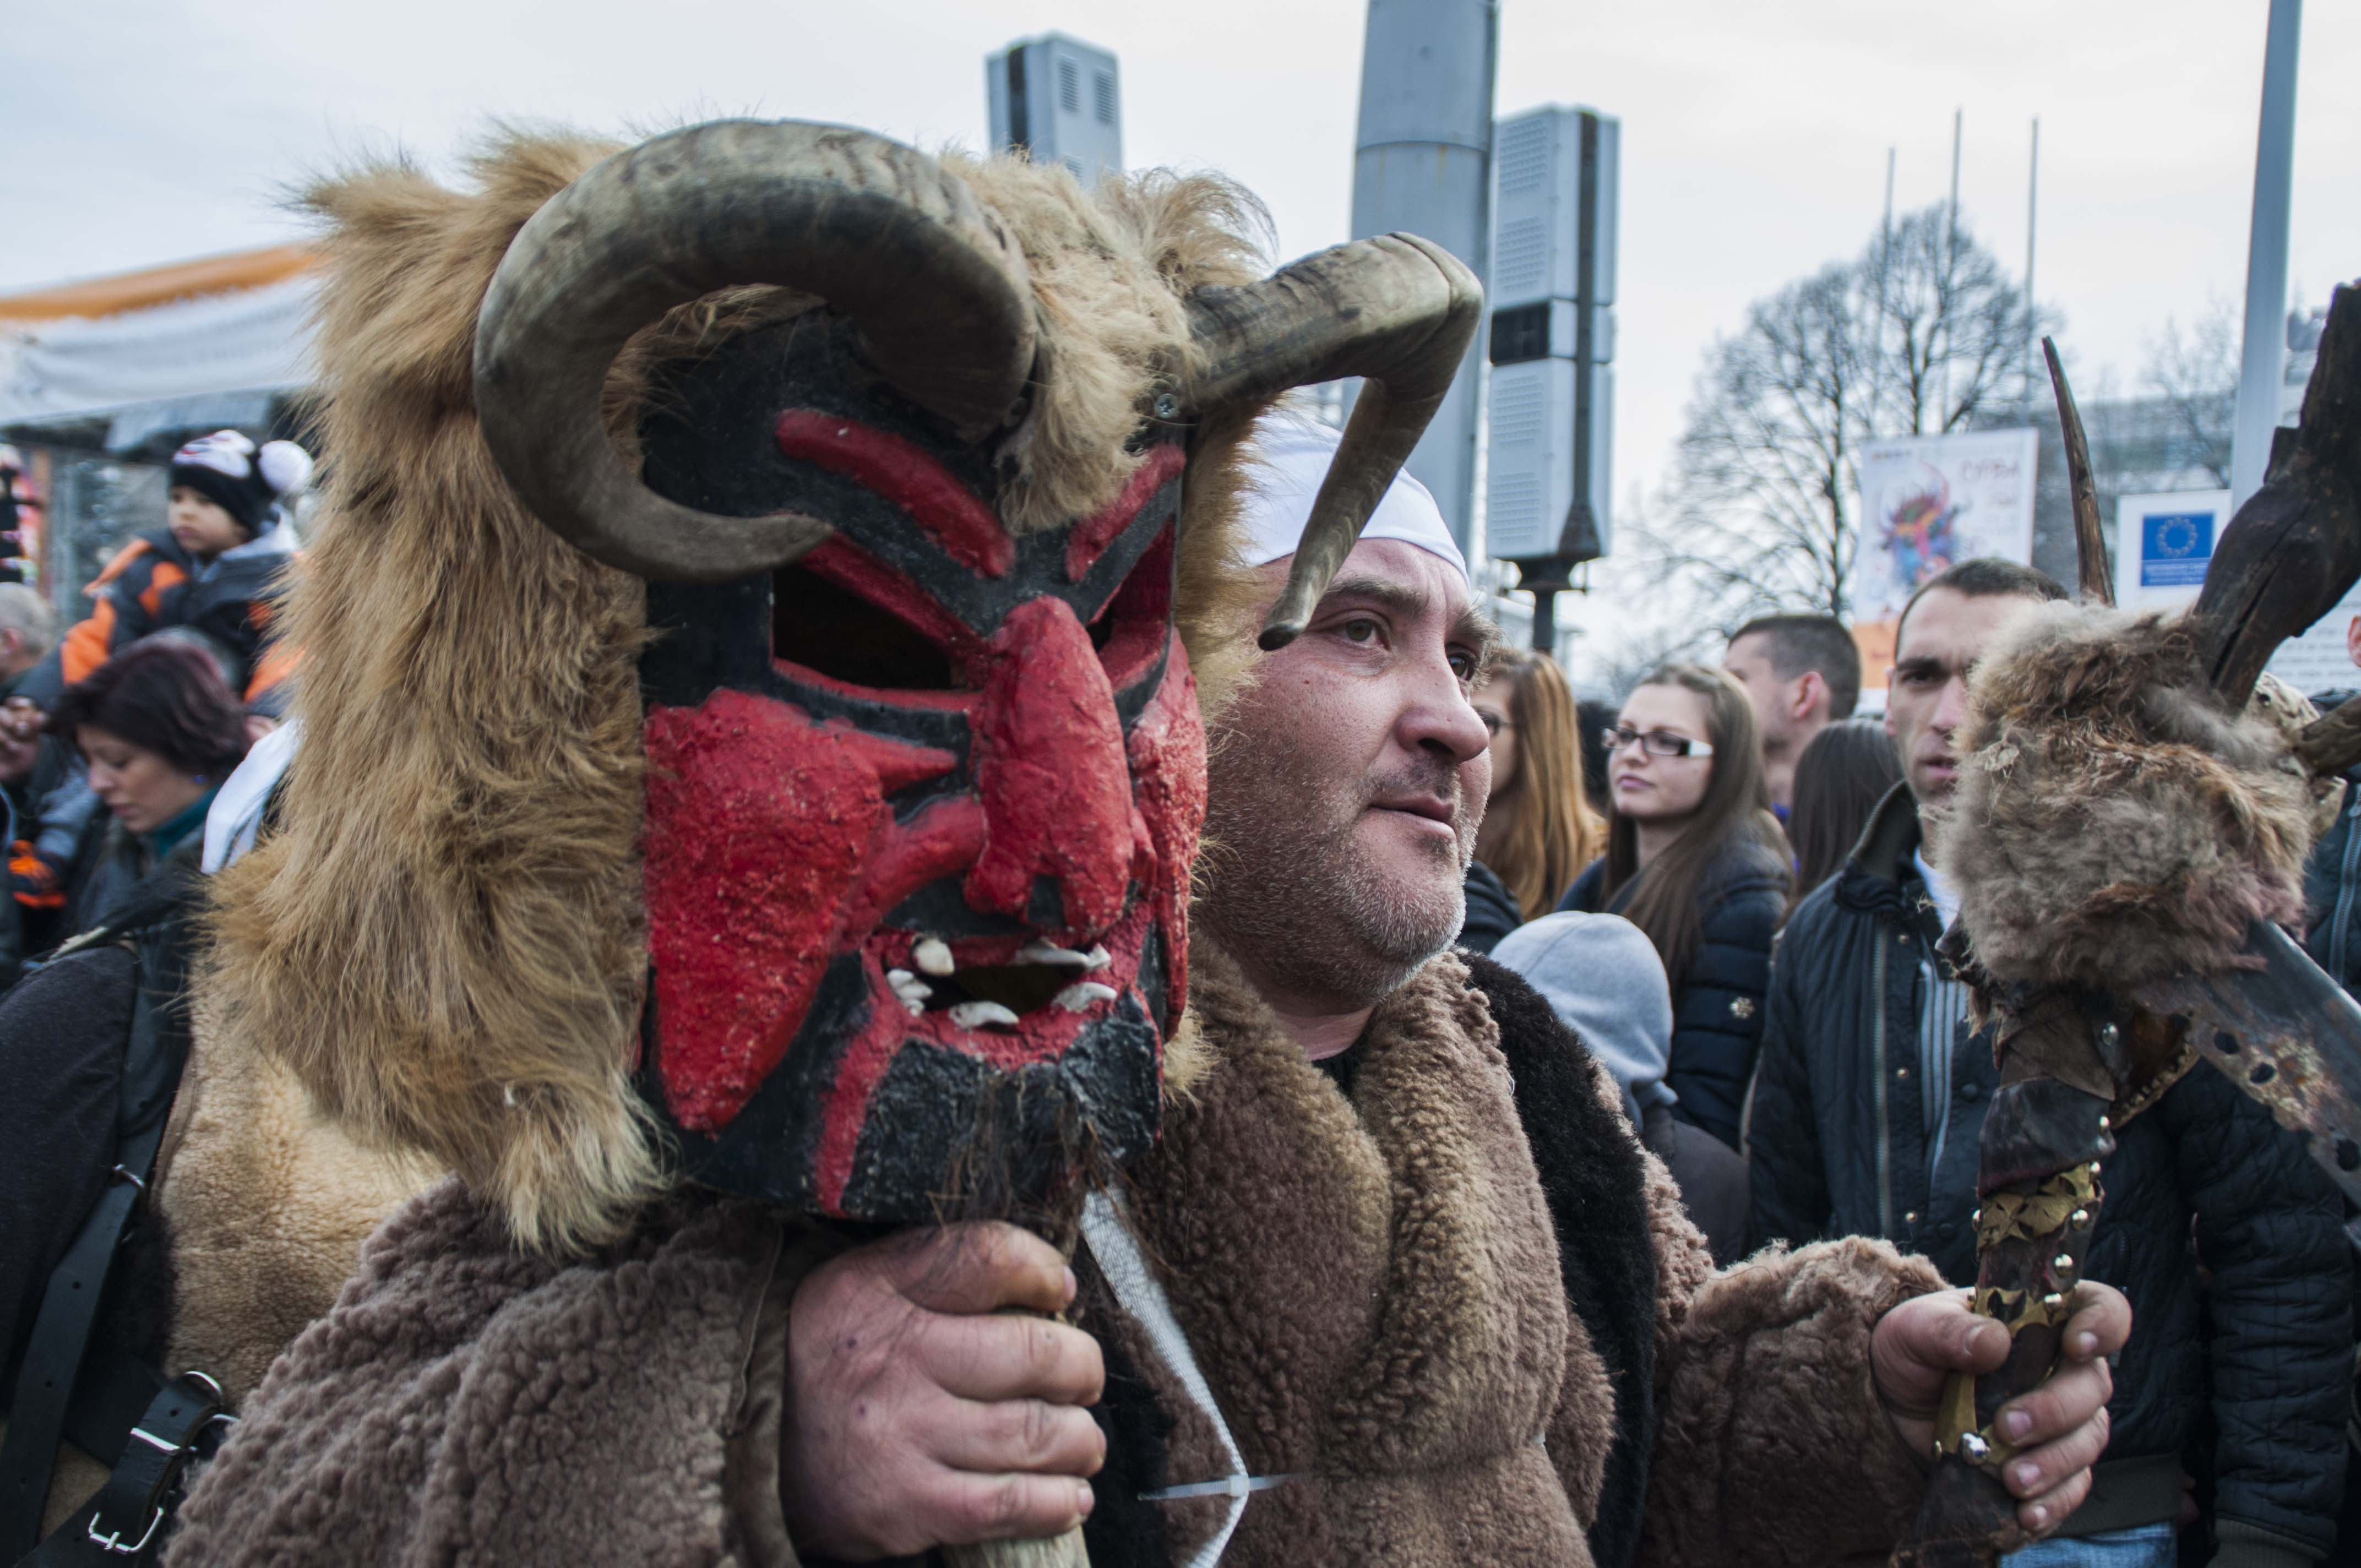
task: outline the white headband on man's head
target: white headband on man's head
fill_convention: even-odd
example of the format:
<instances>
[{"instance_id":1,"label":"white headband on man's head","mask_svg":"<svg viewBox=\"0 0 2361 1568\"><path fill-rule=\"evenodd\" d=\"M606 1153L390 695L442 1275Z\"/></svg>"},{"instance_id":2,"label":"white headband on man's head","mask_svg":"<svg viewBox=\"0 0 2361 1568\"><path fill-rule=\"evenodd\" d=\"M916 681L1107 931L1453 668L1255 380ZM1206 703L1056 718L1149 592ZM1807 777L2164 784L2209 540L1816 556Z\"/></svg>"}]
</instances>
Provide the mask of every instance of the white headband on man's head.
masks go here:
<instances>
[{"instance_id":1,"label":"white headband on man's head","mask_svg":"<svg viewBox=\"0 0 2361 1568\"><path fill-rule=\"evenodd\" d=\"M1245 564L1257 566L1295 554L1319 489L1339 446L1341 433L1319 422L1289 411L1265 418L1257 430L1250 452L1260 464L1241 512L1246 537ZM1464 581L1469 577L1466 560L1427 488L1406 471L1400 475L1379 503L1360 536L1363 540L1390 539L1411 543L1447 562Z\"/></svg>"}]
</instances>

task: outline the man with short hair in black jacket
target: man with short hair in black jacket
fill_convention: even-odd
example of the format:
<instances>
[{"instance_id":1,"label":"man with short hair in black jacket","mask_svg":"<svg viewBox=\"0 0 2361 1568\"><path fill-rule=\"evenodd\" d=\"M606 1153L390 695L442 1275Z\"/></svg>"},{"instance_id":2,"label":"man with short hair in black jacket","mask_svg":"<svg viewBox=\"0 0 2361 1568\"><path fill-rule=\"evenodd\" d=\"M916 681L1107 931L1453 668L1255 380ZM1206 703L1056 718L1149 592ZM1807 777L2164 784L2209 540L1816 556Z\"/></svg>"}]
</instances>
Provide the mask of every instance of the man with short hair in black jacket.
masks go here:
<instances>
[{"instance_id":1,"label":"man with short hair in black jacket","mask_svg":"<svg viewBox=\"0 0 2361 1568\"><path fill-rule=\"evenodd\" d=\"M2111 1442L2089 1499L2049 1541L2010 1558L2011 1566L2095 1563L2143 1567L2173 1563L2182 1466L2210 1406L2215 1564L2280 1568L2329 1559L2344 1477L2343 1388L2352 1360L2351 1273L2336 1193L2293 1137L2219 1074L2201 1065L2125 1128L2102 1173L2107 1200L2084 1272L2123 1289L2134 1303L2136 1331L2118 1364ZM1967 672L1994 634L2029 605L2065 596L2046 576L2006 563L1972 560L1933 579L1904 609L1886 717L1906 778L1877 810L1844 871L1797 906L1774 958L1761 1061L1749 1122L1753 1244L1854 1234L1882 1235L1931 1258L1956 1285L1972 1282L1979 1135L1998 1077L1989 1040L1968 1028L1963 989L1934 950L1956 908L1927 866L1921 834L1949 797Z\"/></svg>"},{"instance_id":2,"label":"man with short hair in black jacket","mask_svg":"<svg viewBox=\"0 0 2361 1568\"><path fill-rule=\"evenodd\" d=\"M2308 923L2304 938L2305 950L2349 993L2361 999L2361 766L2345 773L2345 788L2334 827L2318 840L2306 869L2305 892ZM2339 1520L2339 1538L2349 1551L2361 1544L2361 1362L2356 1362L2349 1408L2346 1497ZM2312 695L2312 700L2325 712L2360 695L2348 687ZM2347 655L2361 668L2361 615L2347 622ZM2348 1218L2345 1232L2357 1249L2361 1249L2361 1219ZM2361 1298L2356 1298L2356 1321L2361 1326Z\"/></svg>"}]
</instances>

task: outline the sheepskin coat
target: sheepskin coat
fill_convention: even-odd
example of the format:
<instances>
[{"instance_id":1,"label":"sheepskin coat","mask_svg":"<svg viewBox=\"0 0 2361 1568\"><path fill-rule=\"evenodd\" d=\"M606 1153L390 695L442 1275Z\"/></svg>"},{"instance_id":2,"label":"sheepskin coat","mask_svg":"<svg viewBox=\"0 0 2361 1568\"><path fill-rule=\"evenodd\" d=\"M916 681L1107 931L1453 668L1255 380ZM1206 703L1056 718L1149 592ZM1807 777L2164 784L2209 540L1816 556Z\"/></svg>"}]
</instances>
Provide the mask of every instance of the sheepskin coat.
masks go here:
<instances>
[{"instance_id":1,"label":"sheepskin coat","mask_svg":"<svg viewBox=\"0 0 2361 1568\"><path fill-rule=\"evenodd\" d=\"M1814 1564L1883 1554L1915 1506L1921 1475L1891 1430L1869 1382L1869 1334L1885 1310L1939 1283L1927 1266L1861 1240L1766 1255L1717 1276L1663 1168L1623 1132L1610 1080L1507 970L1440 957L1383 1006L1359 1047L1350 1096L1304 1058L1228 963L1201 944L1191 992L1206 1058L1125 1198L1137 1236L1251 1473L1298 1477L1252 1496L1223 1561L1234 1564ZM741 1201L685 1191L649 1206L624 1239L573 1264L517 1249L492 1206L452 1182L412 1202L373 1239L336 1308L289 1350L184 1506L166 1563L216 1568L317 1562L793 1564L775 1482L793 1288L831 1244ZM1107 1354L1110 1454L1090 1533L1097 1564L1182 1563L1219 1527L1226 1499L1147 1503L1139 1492L1229 1474L1211 1424L1086 1255L1079 1317Z\"/></svg>"}]
</instances>

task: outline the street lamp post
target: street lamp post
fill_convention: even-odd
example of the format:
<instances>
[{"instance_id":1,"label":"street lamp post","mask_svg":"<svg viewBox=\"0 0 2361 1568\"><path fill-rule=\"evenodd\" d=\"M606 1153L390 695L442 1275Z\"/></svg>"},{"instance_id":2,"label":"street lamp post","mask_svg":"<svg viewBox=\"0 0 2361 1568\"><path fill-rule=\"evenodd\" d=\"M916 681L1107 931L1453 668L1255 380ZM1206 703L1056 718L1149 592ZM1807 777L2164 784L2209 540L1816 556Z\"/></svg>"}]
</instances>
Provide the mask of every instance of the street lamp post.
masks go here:
<instances>
[{"instance_id":1,"label":"street lamp post","mask_svg":"<svg viewBox=\"0 0 2361 1568\"><path fill-rule=\"evenodd\" d=\"M2232 469L2233 505L2242 505L2263 483L2279 413L2286 339L2286 302L2295 103L2301 0L2272 0L2269 14L2252 213L2241 373L2235 405Z\"/></svg>"}]
</instances>

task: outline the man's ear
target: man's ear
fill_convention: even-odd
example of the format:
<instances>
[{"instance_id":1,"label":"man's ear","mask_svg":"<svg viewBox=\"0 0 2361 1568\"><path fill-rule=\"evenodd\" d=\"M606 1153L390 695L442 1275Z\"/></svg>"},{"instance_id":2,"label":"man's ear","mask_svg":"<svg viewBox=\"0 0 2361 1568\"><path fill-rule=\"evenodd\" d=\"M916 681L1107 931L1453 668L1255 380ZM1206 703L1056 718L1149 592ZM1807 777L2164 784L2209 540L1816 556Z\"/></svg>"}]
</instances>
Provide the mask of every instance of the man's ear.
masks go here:
<instances>
[{"instance_id":1,"label":"man's ear","mask_svg":"<svg viewBox=\"0 0 2361 1568\"><path fill-rule=\"evenodd\" d=\"M1809 718L1816 710L1825 714L1828 705L1828 689L1824 679L1817 670L1806 670L1796 679L1795 695L1791 703L1791 716L1798 719Z\"/></svg>"}]
</instances>

